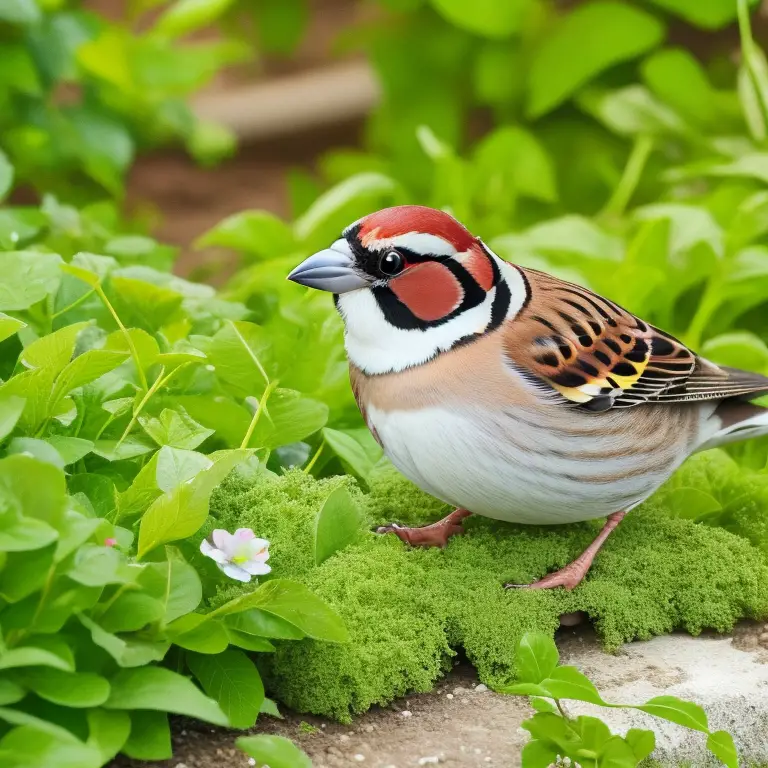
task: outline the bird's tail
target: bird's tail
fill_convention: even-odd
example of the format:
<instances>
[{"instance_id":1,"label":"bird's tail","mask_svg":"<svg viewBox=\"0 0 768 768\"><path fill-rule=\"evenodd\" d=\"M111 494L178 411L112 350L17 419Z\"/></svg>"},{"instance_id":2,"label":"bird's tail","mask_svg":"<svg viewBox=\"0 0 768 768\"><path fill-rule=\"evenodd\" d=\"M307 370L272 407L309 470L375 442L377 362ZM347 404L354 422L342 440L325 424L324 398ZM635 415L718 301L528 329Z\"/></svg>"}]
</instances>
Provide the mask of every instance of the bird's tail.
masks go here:
<instances>
[{"instance_id":1,"label":"bird's tail","mask_svg":"<svg viewBox=\"0 0 768 768\"><path fill-rule=\"evenodd\" d=\"M716 415L722 420L722 427L704 443L697 450L704 450L720 446L730 443L764 436L768 436L768 409L754 404L735 401L727 401L718 408Z\"/></svg>"}]
</instances>

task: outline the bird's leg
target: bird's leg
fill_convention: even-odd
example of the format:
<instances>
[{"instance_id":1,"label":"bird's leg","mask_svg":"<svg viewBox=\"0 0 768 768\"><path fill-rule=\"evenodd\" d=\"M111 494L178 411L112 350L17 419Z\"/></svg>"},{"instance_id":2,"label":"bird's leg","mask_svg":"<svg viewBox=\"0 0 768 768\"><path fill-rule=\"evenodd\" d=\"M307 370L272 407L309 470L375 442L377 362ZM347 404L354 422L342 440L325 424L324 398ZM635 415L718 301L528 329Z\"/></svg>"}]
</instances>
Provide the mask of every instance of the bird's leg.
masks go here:
<instances>
[{"instance_id":1,"label":"bird's leg","mask_svg":"<svg viewBox=\"0 0 768 768\"><path fill-rule=\"evenodd\" d=\"M572 590L582 582L590 568L595 557L609 536L625 516L626 511L620 511L609 516L604 526L596 538L578 558L563 568L542 578L529 585L522 585L506 584L504 588L514 588L518 587L532 589L543 589L559 587L563 587L568 590Z\"/></svg>"},{"instance_id":2,"label":"bird's leg","mask_svg":"<svg viewBox=\"0 0 768 768\"><path fill-rule=\"evenodd\" d=\"M465 532L461 522L472 513L462 508L458 508L444 518L428 526L410 528L392 524L378 528L376 532L381 534L388 533L394 533L403 541L413 546L430 547L434 546L445 547L450 537Z\"/></svg>"}]
</instances>

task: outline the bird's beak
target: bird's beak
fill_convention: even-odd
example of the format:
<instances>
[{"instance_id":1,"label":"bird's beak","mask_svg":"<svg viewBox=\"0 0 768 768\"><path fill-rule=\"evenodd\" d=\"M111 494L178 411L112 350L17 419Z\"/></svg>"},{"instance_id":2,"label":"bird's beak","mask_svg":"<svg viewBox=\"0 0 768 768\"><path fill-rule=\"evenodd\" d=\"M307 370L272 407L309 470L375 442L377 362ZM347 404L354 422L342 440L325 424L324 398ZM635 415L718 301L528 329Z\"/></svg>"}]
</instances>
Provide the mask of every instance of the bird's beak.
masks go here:
<instances>
[{"instance_id":1,"label":"bird's beak","mask_svg":"<svg viewBox=\"0 0 768 768\"><path fill-rule=\"evenodd\" d=\"M334 242L330 248L321 251L309 257L298 266L288 275L288 279L302 285L338 294L345 293L369 286L370 281L356 271L354 257L347 240L343 238Z\"/></svg>"}]
</instances>

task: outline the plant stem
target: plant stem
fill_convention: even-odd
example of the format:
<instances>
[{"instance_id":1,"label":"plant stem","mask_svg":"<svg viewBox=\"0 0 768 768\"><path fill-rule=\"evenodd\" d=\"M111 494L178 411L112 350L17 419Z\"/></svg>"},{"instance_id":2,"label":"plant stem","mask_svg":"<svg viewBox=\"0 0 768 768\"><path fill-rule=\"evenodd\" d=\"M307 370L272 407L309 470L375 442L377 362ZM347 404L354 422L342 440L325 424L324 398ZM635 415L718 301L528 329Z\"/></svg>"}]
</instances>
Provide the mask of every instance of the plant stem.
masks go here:
<instances>
[{"instance_id":1,"label":"plant stem","mask_svg":"<svg viewBox=\"0 0 768 768\"><path fill-rule=\"evenodd\" d=\"M637 136L624 169L622 176L613 193L601 212L600 216L620 216L626 209L638 185L644 169L653 147L653 140L648 136Z\"/></svg>"},{"instance_id":2,"label":"plant stem","mask_svg":"<svg viewBox=\"0 0 768 768\"><path fill-rule=\"evenodd\" d=\"M111 314L116 323L122 332L125 338L137 369L141 384L144 391L148 390L148 382L145 374L134 342L130 334L103 290L101 284L97 284L94 289Z\"/></svg>"},{"instance_id":3,"label":"plant stem","mask_svg":"<svg viewBox=\"0 0 768 768\"><path fill-rule=\"evenodd\" d=\"M318 448L308 464L303 470L306 474L310 474L312 469L317 461L324 447L324 441L321 441L319 448Z\"/></svg>"},{"instance_id":4,"label":"plant stem","mask_svg":"<svg viewBox=\"0 0 768 768\"><path fill-rule=\"evenodd\" d=\"M95 288L88 291L81 296L69 305L63 309L51 315L51 321L55 320L62 315L78 306L90 297L93 293L97 292Z\"/></svg>"},{"instance_id":5,"label":"plant stem","mask_svg":"<svg viewBox=\"0 0 768 768\"><path fill-rule=\"evenodd\" d=\"M254 431L262 413L265 409L267 401L277 385L277 381L269 382L259 402L259 404L241 444L239 449L243 449L247 448L253 435Z\"/></svg>"}]
</instances>

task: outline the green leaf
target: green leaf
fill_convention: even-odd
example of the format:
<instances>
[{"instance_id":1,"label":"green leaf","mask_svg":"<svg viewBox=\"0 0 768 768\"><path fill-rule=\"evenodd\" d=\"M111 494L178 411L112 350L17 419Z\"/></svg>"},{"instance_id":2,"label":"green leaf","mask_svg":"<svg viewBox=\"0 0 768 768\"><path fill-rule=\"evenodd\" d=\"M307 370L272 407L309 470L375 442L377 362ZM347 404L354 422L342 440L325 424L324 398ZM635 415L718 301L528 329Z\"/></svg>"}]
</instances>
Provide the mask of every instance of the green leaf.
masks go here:
<instances>
[{"instance_id":1,"label":"green leaf","mask_svg":"<svg viewBox=\"0 0 768 768\"><path fill-rule=\"evenodd\" d=\"M171 644L167 642L155 642L128 636L121 638L106 631L84 614L79 614L78 619L90 632L94 643L109 653L121 667L140 667L149 663L162 660Z\"/></svg>"},{"instance_id":2,"label":"green leaf","mask_svg":"<svg viewBox=\"0 0 768 768\"><path fill-rule=\"evenodd\" d=\"M77 462L86 456L93 450L94 442L80 438L60 435L51 435L46 438L47 442L54 448L61 457L66 467Z\"/></svg>"},{"instance_id":3,"label":"green leaf","mask_svg":"<svg viewBox=\"0 0 768 768\"><path fill-rule=\"evenodd\" d=\"M757 371L768 370L768 345L757 336L747 331L737 331L720 335L706 341L701 350L703 355L717 364L722 365Z\"/></svg>"},{"instance_id":4,"label":"green leaf","mask_svg":"<svg viewBox=\"0 0 768 768\"><path fill-rule=\"evenodd\" d=\"M5 153L0 148L0 201L2 201L12 188L14 179L14 169ZM0 8L0 14L2 14L2 10Z\"/></svg>"},{"instance_id":5,"label":"green leaf","mask_svg":"<svg viewBox=\"0 0 768 768\"><path fill-rule=\"evenodd\" d=\"M267 765L271 768L312 768L312 763L308 756L289 740L281 736L267 735L262 734L257 736L241 737L236 740L236 745L248 755L256 760L258 764Z\"/></svg>"},{"instance_id":6,"label":"green leaf","mask_svg":"<svg viewBox=\"0 0 768 768\"><path fill-rule=\"evenodd\" d=\"M157 667L143 667L134 669L125 669L118 672L111 681L111 695L103 706L108 709L130 710L139 709L157 710L192 717L221 726L229 725L227 717L216 702L206 696L188 679L168 669Z\"/></svg>"},{"instance_id":7,"label":"green leaf","mask_svg":"<svg viewBox=\"0 0 768 768\"><path fill-rule=\"evenodd\" d=\"M344 487L334 489L326 499L315 520L314 542L315 564L319 565L336 552L341 550L353 543L358 539L361 533L362 521L359 509Z\"/></svg>"},{"instance_id":8,"label":"green leaf","mask_svg":"<svg viewBox=\"0 0 768 768\"><path fill-rule=\"evenodd\" d=\"M699 488L679 487L671 490L667 498L670 508L674 514L682 518L697 521L701 520L722 511L722 506L711 494Z\"/></svg>"},{"instance_id":9,"label":"green leaf","mask_svg":"<svg viewBox=\"0 0 768 768\"><path fill-rule=\"evenodd\" d=\"M535 739L530 739L524 746L521 753L522 763L523 768L548 768L556 763L559 754L558 750L551 742Z\"/></svg>"},{"instance_id":10,"label":"green leaf","mask_svg":"<svg viewBox=\"0 0 768 768\"><path fill-rule=\"evenodd\" d=\"M21 363L27 368L50 370L54 377L59 375L65 368L73 356L77 339L80 333L89 325L85 321L66 326L50 334L43 336L25 347L20 357Z\"/></svg>"},{"instance_id":11,"label":"green leaf","mask_svg":"<svg viewBox=\"0 0 768 768\"><path fill-rule=\"evenodd\" d=\"M118 711L109 711L102 709L92 709L87 714L89 730L88 746L99 751L102 760L107 763L117 756L128 739L131 728L131 719L127 713Z\"/></svg>"},{"instance_id":12,"label":"green leaf","mask_svg":"<svg viewBox=\"0 0 768 768\"><path fill-rule=\"evenodd\" d=\"M55 405L64 395L97 379L121 365L128 357L128 353L99 349L93 349L85 352L69 362L58 376L51 399Z\"/></svg>"},{"instance_id":13,"label":"green leaf","mask_svg":"<svg viewBox=\"0 0 768 768\"><path fill-rule=\"evenodd\" d=\"M292 52L300 42L310 17L309 9L307 0L261 0L254 9L259 37L259 41L263 50L269 53L286 55Z\"/></svg>"},{"instance_id":14,"label":"green leaf","mask_svg":"<svg viewBox=\"0 0 768 768\"><path fill-rule=\"evenodd\" d=\"M63 470L65 466L65 461L55 448L45 440L35 438L19 437L15 437L10 441L7 451L8 455L12 455L21 454L33 457L38 461L50 464L59 469Z\"/></svg>"},{"instance_id":15,"label":"green leaf","mask_svg":"<svg viewBox=\"0 0 768 768\"><path fill-rule=\"evenodd\" d=\"M496 0L477 0L470 4L463 0L430 0L437 12L454 25L470 32L492 38L504 38L520 30L533 4L528 0L507 0L503 3Z\"/></svg>"},{"instance_id":16,"label":"green leaf","mask_svg":"<svg viewBox=\"0 0 768 768\"><path fill-rule=\"evenodd\" d=\"M637 8L610 0L596 0L575 8L557 24L538 48L530 65L528 102L527 110L530 117L539 117L555 108L602 71L620 62L634 58L659 44L664 34L664 27L655 17Z\"/></svg>"},{"instance_id":17,"label":"green leaf","mask_svg":"<svg viewBox=\"0 0 768 768\"><path fill-rule=\"evenodd\" d=\"M648 758L655 748L656 742L655 734L649 730L632 728L626 734L625 739L631 748L638 763L639 763Z\"/></svg>"},{"instance_id":18,"label":"green leaf","mask_svg":"<svg viewBox=\"0 0 768 768\"><path fill-rule=\"evenodd\" d=\"M270 340L264 329L257 325L243 321L229 321L210 339L202 339L203 344L202 348L211 363L215 368L217 377L233 387L244 396L252 394L255 389L262 389L264 384L269 378L260 359L271 346Z\"/></svg>"},{"instance_id":19,"label":"green leaf","mask_svg":"<svg viewBox=\"0 0 768 768\"><path fill-rule=\"evenodd\" d=\"M67 576L71 579L86 586L104 586L108 584L121 584L130 582L135 576L127 564L125 556L114 548L95 544L84 544L77 551L73 565L67 572Z\"/></svg>"},{"instance_id":20,"label":"green leaf","mask_svg":"<svg viewBox=\"0 0 768 768\"><path fill-rule=\"evenodd\" d=\"M244 729L252 727L255 723L264 700L264 688L258 671L253 663L242 651L229 650L213 656L188 653L186 657L188 666L200 682L205 692L218 703L227 716L232 727Z\"/></svg>"},{"instance_id":21,"label":"green leaf","mask_svg":"<svg viewBox=\"0 0 768 768\"><path fill-rule=\"evenodd\" d=\"M519 681L537 684L549 678L556 668L559 661L559 654L553 639L549 636L538 632L526 632L521 639L517 647L516 666Z\"/></svg>"},{"instance_id":22,"label":"green leaf","mask_svg":"<svg viewBox=\"0 0 768 768\"><path fill-rule=\"evenodd\" d=\"M27 693L25 689L9 679L5 678L0 678L0 707L4 707L10 704L14 704L20 701L25 697Z\"/></svg>"},{"instance_id":23,"label":"green leaf","mask_svg":"<svg viewBox=\"0 0 768 768\"><path fill-rule=\"evenodd\" d=\"M292 640L302 639L306 636L304 632L290 622L270 613L257 609L240 610L242 611L225 617L225 622L228 628L253 637Z\"/></svg>"},{"instance_id":24,"label":"green leaf","mask_svg":"<svg viewBox=\"0 0 768 768\"><path fill-rule=\"evenodd\" d=\"M157 460L155 477L156 481L156 487L163 492L170 492L192 479L203 470L210 468L213 463L208 457L203 454L188 450L184 450L164 445L157 454Z\"/></svg>"},{"instance_id":25,"label":"green leaf","mask_svg":"<svg viewBox=\"0 0 768 768\"><path fill-rule=\"evenodd\" d=\"M733 738L729 732L722 730L708 734L707 743L707 748L728 768L738 768L739 764L738 754L734 743Z\"/></svg>"},{"instance_id":26,"label":"green leaf","mask_svg":"<svg viewBox=\"0 0 768 768\"><path fill-rule=\"evenodd\" d=\"M577 700L600 705L605 704L593 683L574 666L558 666L541 685L549 691L552 698Z\"/></svg>"},{"instance_id":27,"label":"green leaf","mask_svg":"<svg viewBox=\"0 0 768 768\"><path fill-rule=\"evenodd\" d=\"M171 736L167 713L148 710L135 710L130 712L131 728L131 733L122 750L125 755L136 760L156 761L170 759L172 754Z\"/></svg>"},{"instance_id":28,"label":"green leaf","mask_svg":"<svg viewBox=\"0 0 768 768\"><path fill-rule=\"evenodd\" d=\"M274 579L261 585L253 592L234 599L216 610L217 615L227 615L255 608L274 615L290 623L307 635L315 639L341 643L349 641L349 636L341 618L319 598L302 584L282 579Z\"/></svg>"},{"instance_id":29,"label":"green leaf","mask_svg":"<svg viewBox=\"0 0 768 768\"><path fill-rule=\"evenodd\" d=\"M15 318L9 316L4 313L0 312L0 342L9 338L20 330L26 327L25 323Z\"/></svg>"},{"instance_id":30,"label":"green leaf","mask_svg":"<svg viewBox=\"0 0 768 768\"><path fill-rule=\"evenodd\" d=\"M209 26L227 11L233 4L234 0L177 0L160 18L154 28L155 32L173 37L178 37Z\"/></svg>"},{"instance_id":31,"label":"green leaf","mask_svg":"<svg viewBox=\"0 0 768 768\"><path fill-rule=\"evenodd\" d=\"M227 627L227 632L229 639L229 643L234 646L250 651L257 652L275 652L275 645L265 638L247 634L231 628Z\"/></svg>"},{"instance_id":32,"label":"green leaf","mask_svg":"<svg viewBox=\"0 0 768 768\"><path fill-rule=\"evenodd\" d=\"M0 274L4 275L0 285L0 311L24 310L41 301L57 289L60 281L60 269L61 258L55 254L32 251L13 251L9 252L0 252Z\"/></svg>"},{"instance_id":33,"label":"green leaf","mask_svg":"<svg viewBox=\"0 0 768 768\"><path fill-rule=\"evenodd\" d=\"M272 449L300 441L322 428L328 421L329 407L324 403L304 396L298 391L278 388L273 391L267 403L266 413L263 414L253 434L249 447Z\"/></svg>"},{"instance_id":34,"label":"green leaf","mask_svg":"<svg viewBox=\"0 0 768 768\"><path fill-rule=\"evenodd\" d=\"M164 409L158 418L146 416L139 416L139 422L147 433L158 445L191 451L195 449L209 437L214 434L214 430L205 428L190 417L186 411L179 406L175 409Z\"/></svg>"},{"instance_id":35,"label":"green leaf","mask_svg":"<svg viewBox=\"0 0 768 768\"><path fill-rule=\"evenodd\" d=\"M161 620L164 614L164 604L159 600L142 592L126 592L119 596L99 617L100 624L106 631L111 633L136 632Z\"/></svg>"},{"instance_id":36,"label":"green leaf","mask_svg":"<svg viewBox=\"0 0 768 768\"><path fill-rule=\"evenodd\" d=\"M278 719L284 719L284 718L279 711L276 703L272 699L265 697L261 708L260 713L269 715Z\"/></svg>"},{"instance_id":37,"label":"green leaf","mask_svg":"<svg viewBox=\"0 0 768 768\"><path fill-rule=\"evenodd\" d=\"M20 726L6 733L0 742L0 763L8 768L40 768L40 766L55 768L99 768L102 764L101 755L98 750L86 745L74 738L63 742L60 737L31 726Z\"/></svg>"},{"instance_id":38,"label":"green leaf","mask_svg":"<svg viewBox=\"0 0 768 768\"><path fill-rule=\"evenodd\" d=\"M370 474L383 453L381 448L370 435L369 430L338 430L325 427L322 431L323 438L328 447L339 457L347 469L366 482Z\"/></svg>"},{"instance_id":39,"label":"green leaf","mask_svg":"<svg viewBox=\"0 0 768 768\"><path fill-rule=\"evenodd\" d=\"M19 420L26 404L26 399L11 395L0 399L0 440L4 439L12 432Z\"/></svg>"},{"instance_id":40,"label":"green leaf","mask_svg":"<svg viewBox=\"0 0 768 768\"><path fill-rule=\"evenodd\" d=\"M225 651L229 643L229 637L226 627L219 620L212 620L201 614L188 614L181 617L167 628L167 634L174 644L184 649L202 654L219 654Z\"/></svg>"},{"instance_id":41,"label":"green leaf","mask_svg":"<svg viewBox=\"0 0 768 768\"><path fill-rule=\"evenodd\" d=\"M691 729L704 732L708 732L708 725L706 713L700 706L692 702L685 701L673 696L665 696L653 697L642 705L638 705L634 708Z\"/></svg>"},{"instance_id":42,"label":"green leaf","mask_svg":"<svg viewBox=\"0 0 768 768\"><path fill-rule=\"evenodd\" d=\"M140 557L161 544L191 536L202 526L208 515L209 501L211 493L221 483L237 464L249 456L247 451L225 451L210 468L201 471L190 481L163 495L154 502L143 516L139 532L138 553Z\"/></svg>"},{"instance_id":43,"label":"green leaf","mask_svg":"<svg viewBox=\"0 0 768 768\"><path fill-rule=\"evenodd\" d=\"M43 666L67 672L74 672L74 661L70 648L63 642L57 644L45 643L37 640L33 643L8 650L0 650L0 669L6 669Z\"/></svg>"},{"instance_id":44,"label":"green leaf","mask_svg":"<svg viewBox=\"0 0 768 768\"><path fill-rule=\"evenodd\" d=\"M83 672L70 672L48 667L37 667L24 670L17 678L23 685L45 700L67 707L82 708L98 707L106 701L110 692L110 686L106 679L96 674Z\"/></svg>"},{"instance_id":45,"label":"green leaf","mask_svg":"<svg viewBox=\"0 0 768 768\"><path fill-rule=\"evenodd\" d=\"M35 0L5 0L0 7L0 20L13 24L17 24L24 25L37 23L41 17L41 12Z\"/></svg>"},{"instance_id":46,"label":"green leaf","mask_svg":"<svg viewBox=\"0 0 768 768\"><path fill-rule=\"evenodd\" d=\"M183 560L176 550L167 547L168 558L165 562L148 563L137 580L153 597L161 602L163 609L162 620L167 624L195 610L202 600L202 585L196 569Z\"/></svg>"},{"instance_id":47,"label":"green leaf","mask_svg":"<svg viewBox=\"0 0 768 768\"><path fill-rule=\"evenodd\" d=\"M262 259L268 259L288 255L297 247L290 227L272 213L260 210L240 212L226 218L198 239L195 243L195 248L201 248L214 246L229 248Z\"/></svg>"},{"instance_id":48,"label":"green leaf","mask_svg":"<svg viewBox=\"0 0 768 768\"><path fill-rule=\"evenodd\" d=\"M42 549L58 539L58 532L45 522L34 518L19 516L10 511L2 511L0 515L0 552L27 552Z\"/></svg>"}]
</instances>

